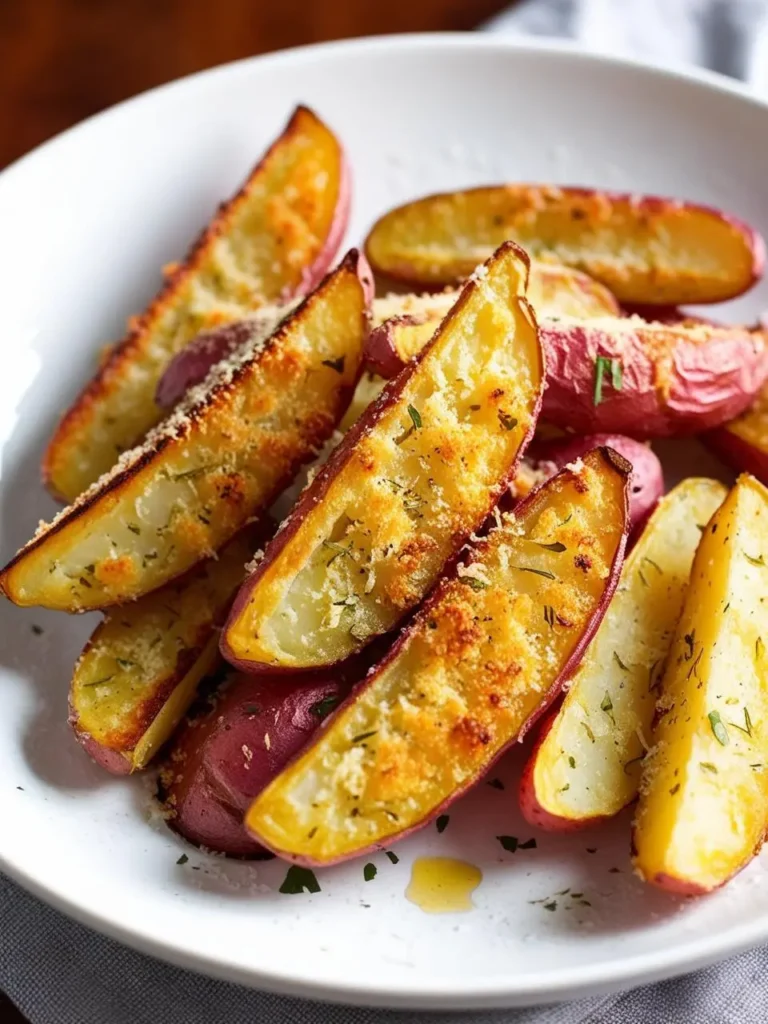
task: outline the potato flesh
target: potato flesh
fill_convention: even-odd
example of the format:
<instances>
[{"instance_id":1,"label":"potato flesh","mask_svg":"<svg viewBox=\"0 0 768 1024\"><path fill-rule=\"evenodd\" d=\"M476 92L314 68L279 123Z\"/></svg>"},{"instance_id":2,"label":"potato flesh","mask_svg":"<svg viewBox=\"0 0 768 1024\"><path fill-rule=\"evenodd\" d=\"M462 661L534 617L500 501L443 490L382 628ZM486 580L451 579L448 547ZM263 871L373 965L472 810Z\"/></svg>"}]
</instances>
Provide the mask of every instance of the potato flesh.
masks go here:
<instances>
[{"instance_id":1,"label":"potato flesh","mask_svg":"<svg viewBox=\"0 0 768 1024\"><path fill-rule=\"evenodd\" d=\"M531 265L527 298L539 318L567 316L581 318L612 316L619 313L618 303L605 287L591 278L568 267L534 261ZM396 296L374 302L374 326L392 317L405 317L391 324L392 343L403 362L408 362L427 344L459 293L448 291L436 295L420 296Z\"/></svg>"},{"instance_id":2,"label":"potato flesh","mask_svg":"<svg viewBox=\"0 0 768 1024\"><path fill-rule=\"evenodd\" d=\"M642 758L652 738L652 724L658 687L683 603L692 563L702 531L728 492L715 480L689 478L663 498L623 566L620 582L603 621L582 662L558 714L534 756L533 783L537 804L552 816L569 821L584 821L616 814L637 796Z\"/></svg>"},{"instance_id":3,"label":"potato flesh","mask_svg":"<svg viewBox=\"0 0 768 1024\"><path fill-rule=\"evenodd\" d=\"M77 731L86 733L102 747L124 753L134 769L142 768L170 733L192 699L197 681L195 668L211 638L217 643L216 624L220 624L245 574L245 565L253 554L254 532L249 529L226 545L217 558L207 561L191 574L109 614L96 629L75 668L70 691L70 705ZM147 732L158 725L159 729L147 742ZM171 714L162 714L172 700Z\"/></svg>"},{"instance_id":4,"label":"potato flesh","mask_svg":"<svg viewBox=\"0 0 768 1024\"><path fill-rule=\"evenodd\" d=\"M508 514L474 552L473 561L439 589L393 652L331 721L319 740L256 799L245 819L250 832L276 851L320 864L352 855L425 822L440 806L479 776L515 737L552 690L601 604L625 532L624 476L598 452L592 453L577 472L566 470L543 488L520 520Z\"/></svg>"},{"instance_id":5,"label":"potato flesh","mask_svg":"<svg viewBox=\"0 0 768 1024\"><path fill-rule=\"evenodd\" d=\"M367 640L390 629L430 588L448 557L457 549L456 537L465 537L482 521L516 459L536 411L543 370L536 326L520 296L524 289L525 266L514 253L496 262L468 291L468 299L444 325L439 336L397 399L362 437L325 494L256 583L248 604L226 631L230 650L240 659L272 665L303 667L337 662L360 648Z\"/></svg>"},{"instance_id":6,"label":"potato flesh","mask_svg":"<svg viewBox=\"0 0 768 1024\"><path fill-rule=\"evenodd\" d=\"M504 239L513 239L535 259L548 258L578 268L604 283L620 301L671 305L702 301L715 302L739 294L751 284L762 257L762 244L745 225L719 212L675 201L544 186L509 185L427 197L391 211L373 227L365 246L374 269L423 285L450 284L464 277Z\"/></svg>"},{"instance_id":7,"label":"potato flesh","mask_svg":"<svg viewBox=\"0 0 768 1024\"><path fill-rule=\"evenodd\" d=\"M686 891L707 891L721 884L750 859L764 836L768 819L768 669L765 647L768 630L768 490L746 474L741 477L705 531L696 555L685 605L663 678L654 748L644 766L634 837L636 870L646 879Z\"/></svg>"},{"instance_id":8,"label":"potato flesh","mask_svg":"<svg viewBox=\"0 0 768 1024\"><path fill-rule=\"evenodd\" d=\"M73 611L102 607L134 599L168 582L226 543L250 519L265 508L297 470L330 435L359 369L365 326L365 298L357 274L343 265L281 328L263 350L244 360L232 379L196 400L173 416L147 444L124 457L127 476L114 484L100 483L35 537L0 577L0 585L15 603Z\"/></svg>"},{"instance_id":9,"label":"potato flesh","mask_svg":"<svg viewBox=\"0 0 768 1024\"><path fill-rule=\"evenodd\" d=\"M747 411L739 417L727 424L724 429L732 433L763 453L768 453L768 385L758 392L753 403Z\"/></svg>"},{"instance_id":10,"label":"potato flesh","mask_svg":"<svg viewBox=\"0 0 768 1024\"><path fill-rule=\"evenodd\" d=\"M266 303L276 301L300 285L303 270L311 265L324 245L338 204L343 155L332 133L308 111L301 109L244 187L212 222L213 229L138 321L134 330L117 348L88 391L83 393L59 426L46 455L46 470L52 489L70 501L107 470L163 416L154 399L156 385L171 358L200 332L222 322L239 319Z\"/></svg>"}]
</instances>

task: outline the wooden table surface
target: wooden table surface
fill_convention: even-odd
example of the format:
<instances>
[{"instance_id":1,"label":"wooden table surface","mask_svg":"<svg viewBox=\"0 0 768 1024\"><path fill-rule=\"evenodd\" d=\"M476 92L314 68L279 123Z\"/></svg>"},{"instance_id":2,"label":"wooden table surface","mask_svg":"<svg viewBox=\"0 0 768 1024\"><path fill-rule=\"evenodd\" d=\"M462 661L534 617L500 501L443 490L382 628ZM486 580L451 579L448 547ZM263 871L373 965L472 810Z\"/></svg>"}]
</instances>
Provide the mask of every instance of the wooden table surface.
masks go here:
<instances>
[{"instance_id":1,"label":"wooden table surface","mask_svg":"<svg viewBox=\"0 0 768 1024\"><path fill-rule=\"evenodd\" d=\"M510 4L508 0L29 0L27 0L0 0L0 169L51 136L93 114L128 97L181 76L231 60L301 44L381 33L471 29ZM28 1023L0 991L0 1019L6 1024Z\"/></svg>"}]
</instances>

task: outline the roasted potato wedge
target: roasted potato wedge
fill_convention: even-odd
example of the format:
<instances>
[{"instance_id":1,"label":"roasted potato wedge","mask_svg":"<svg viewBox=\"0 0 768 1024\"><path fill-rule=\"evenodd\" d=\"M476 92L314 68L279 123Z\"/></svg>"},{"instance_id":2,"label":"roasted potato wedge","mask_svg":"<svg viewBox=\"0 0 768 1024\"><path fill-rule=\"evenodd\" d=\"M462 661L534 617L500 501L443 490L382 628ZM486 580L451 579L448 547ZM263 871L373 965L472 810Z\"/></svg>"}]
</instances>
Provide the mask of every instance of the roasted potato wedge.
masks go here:
<instances>
[{"instance_id":1,"label":"roasted potato wedge","mask_svg":"<svg viewBox=\"0 0 768 1024\"><path fill-rule=\"evenodd\" d=\"M469 283L421 357L391 382L338 447L297 504L237 598L222 637L222 651L227 660L247 670L317 668L340 662L392 627L423 598L450 559L496 503L534 429L543 386L544 364L533 315L524 297L528 266L525 254L512 243L504 245Z\"/></svg>"},{"instance_id":2,"label":"roasted potato wedge","mask_svg":"<svg viewBox=\"0 0 768 1024\"><path fill-rule=\"evenodd\" d=\"M14 603L72 611L99 608L132 600L167 583L219 548L269 505L331 434L349 402L359 374L367 322L365 289L361 279L368 269L362 257L353 250L263 345L240 351L236 359L216 366L211 374L141 446L125 454L114 469L35 535L0 574L0 587Z\"/></svg>"},{"instance_id":3,"label":"roasted potato wedge","mask_svg":"<svg viewBox=\"0 0 768 1024\"><path fill-rule=\"evenodd\" d=\"M486 539L472 543L470 556L444 579L383 660L368 674L311 745L255 799L246 816L246 826L255 839L281 856L309 864L331 864L387 844L424 825L479 779L510 743L521 737L552 700L576 667L611 597L619 573L626 536L628 463L607 448L588 454L580 466L564 470L498 523Z\"/></svg>"},{"instance_id":4,"label":"roasted potato wedge","mask_svg":"<svg viewBox=\"0 0 768 1024\"><path fill-rule=\"evenodd\" d=\"M434 294L414 295L394 295L375 300L373 306L373 327L366 344L366 362L371 369L386 378L394 377L428 342L458 295L457 290L449 290ZM600 283L573 268L532 261L527 297L538 319L563 316L587 318L619 315L620 307L613 295Z\"/></svg>"},{"instance_id":5,"label":"roasted potato wedge","mask_svg":"<svg viewBox=\"0 0 768 1024\"><path fill-rule=\"evenodd\" d=\"M295 680L242 675L228 679L199 714L184 723L175 738L160 771L160 793L169 827L195 845L234 857L262 858L270 855L245 829L242 817L255 796L285 767L293 756L308 742L321 723L349 691L343 680L332 678Z\"/></svg>"},{"instance_id":6,"label":"roasted potato wedge","mask_svg":"<svg viewBox=\"0 0 768 1024\"><path fill-rule=\"evenodd\" d=\"M247 527L219 552L218 557L207 560L184 577L108 614L92 635L76 665L70 689L70 722L80 743L96 762L117 775L143 769L168 739L195 697L197 686L218 660L218 630L245 575L245 566L272 531L270 523Z\"/></svg>"},{"instance_id":7,"label":"roasted potato wedge","mask_svg":"<svg viewBox=\"0 0 768 1024\"><path fill-rule=\"evenodd\" d=\"M366 253L374 270L415 286L444 286L462 279L503 240L512 238L534 258L545 258L576 267L602 282L621 302L660 305L719 302L744 293L762 274L765 257L764 241L756 231L733 216L702 206L671 199L547 185L509 184L429 196L394 209L378 220L366 240Z\"/></svg>"},{"instance_id":8,"label":"roasted potato wedge","mask_svg":"<svg viewBox=\"0 0 768 1024\"><path fill-rule=\"evenodd\" d=\"M520 791L522 809L527 819L537 826L559 831L582 827L616 814L637 796L642 759L652 736L652 724L658 688L682 607L694 557L702 531L727 494L727 489L716 480L688 478L662 499L624 565L616 593L573 679L561 708L545 726L524 771Z\"/></svg>"},{"instance_id":9,"label":"roasted potato wedge","mask_svg":"<svg viewBox=\"0 0 768 1024\"><path fill-rule=\"evenodd\" d=\"M758 393L752 405L740 416L719 428L704 435L703 439L706 445L720 457L724 462L738 470L751 473L763 483L768 484L768 386L764 386Z\"/></svg>"},{"instance_id":10,"label":"roasted potato wedge","mask_svg":"<svg viewBox=\"0 0 768 1024\"><path fill-rule=\"evenodd\" d=\"M135 320L127 337L114 347L108 359L61 420L46 453L42 470L52 493L70 502L111 467L122 452L133 447L163 416L154 398L157 382L172 357L204 328L241 317L267 302L281 301L297 294L306 294L318 283L332 261L346 229L349 209L349 180L344 154L338 139L309 109L298 107L286 127L234 197L221 208L149 307Z\"/></svg>"},{"instance_id":11,"label":"roasted potato wedge","mask_svg":"<svg viewBox=\"0 0 768 1024\"><path fill-rule=\"evenodd\" d=\"M638 532L665 491L662 466L658 458L649 446L623 435L615 434L592 434L574 437L570 436L544 441L534 440L525 457L535 472L543 472L547 478L596 447L610 447L624 457L633 466L630 481L630 537Z\"/></svg>"},{"instance_id":12,"label":"roasted potato wedge","mask_svg":"<svg viewBox=\"0 0 768 1024\"><path fill-rule=\"evenodd\" d=\"M555 425L581 433L617 432L641 439L697 433L727 422L749 406L768 375L768 347L765 333L738 327L715 328L708 325L672 325L649 323L636 317L580 321L565 318L540 322L540 335L547 354L548 383L541 415Z\"/></svg>"},{"instance_id":13,"label":"roasted potato wedge","mask_svg":"<svg viewBox=\"0 0 768 1024\"><path fill-rule=\"evenodd\" d=\"M635 869L643 878L665 889L687 894L705 893L723 884L752 858L763 841L768 824L768 604L768 489L746 474L740 478L704 532L695 557L688 591L661 685L653 747L644 764L633 840Z\"/></svg>"}]
</instances>

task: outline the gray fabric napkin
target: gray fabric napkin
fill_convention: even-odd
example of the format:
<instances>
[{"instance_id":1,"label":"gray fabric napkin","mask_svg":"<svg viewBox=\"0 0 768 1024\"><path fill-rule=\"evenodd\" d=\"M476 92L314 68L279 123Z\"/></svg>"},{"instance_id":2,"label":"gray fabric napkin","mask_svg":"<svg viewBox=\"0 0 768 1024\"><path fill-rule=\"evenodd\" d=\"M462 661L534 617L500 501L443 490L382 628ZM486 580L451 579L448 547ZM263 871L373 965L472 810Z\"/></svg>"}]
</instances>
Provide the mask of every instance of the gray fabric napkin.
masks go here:
<instances>
[{"instance_id":1,"label":"gray fabric napkin","mask_svg":"<svg viewBox=\"0 0 768 1024\"><path fill-rule=\"evenodd\" d=\"M549 1008L453 1015L405 1013L330 1006L260 993L177 969L132 951L73 922L0 875L0 986L34 1024L241 1024L246 1021L285 1024L443 1024L459 1019L467 1024L725 1024L762 1024L768 1017L768 949L756 950L687 977L613 996L595 998ZM527 0L485 26L491 31L572 37L597 50L652 59L672 64L697 63L747 80L768 95L768 0Z\"/></svg>"}]
</instances>

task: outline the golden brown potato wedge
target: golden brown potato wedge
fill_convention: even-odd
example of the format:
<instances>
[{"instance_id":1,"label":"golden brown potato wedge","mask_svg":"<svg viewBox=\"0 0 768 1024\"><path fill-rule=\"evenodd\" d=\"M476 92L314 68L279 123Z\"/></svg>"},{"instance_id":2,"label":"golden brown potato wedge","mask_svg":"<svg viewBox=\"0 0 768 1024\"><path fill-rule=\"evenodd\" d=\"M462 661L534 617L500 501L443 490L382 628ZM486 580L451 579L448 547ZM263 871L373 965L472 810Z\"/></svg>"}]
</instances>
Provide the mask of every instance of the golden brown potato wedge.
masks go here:
<instances>
[{"instance_id":1,"label":"golden brown potato wedge","mask_svg":"<svg viewBox=\"0 0 768 1024\"><path fill-rule=\"evenodd\" d=\"M467 286L422 356L389 385L348 434L299 501L238 596L221 640L225 658L242 668L318 668L341 661L393 626L424 597L442 570L498 499L535 427L545 372L535 321L524 297L528 266L526 255L512 243L502 246Z\"/></svg>"},{"instance_id":2,"label":"golden brown potato wedge","mask_svg":"<svg viewBox=\"0 0 768 1024\"><path fill-rule=\"evenodd\" d=\"M95 761L118 775L143 769L165 743L194 698L200 679L211 670L218 657L218 630L245 575L247 563L272 530L266 525L246 528L214 557L196 567L189 574L142 598L110 612L93 633L75 667L70 689L70 721L80 742Z\"/></svg>"},{"instance_id":3,"label":"golden brown potato wedge","mask_svg":"<svg viewBox=\"0 0 768 1024\"><path fill-rule=\"evenodd\" d=\"M433 294L394 294L373 301L373 327L366 344L366 362L371 369L388 378L396 375L425 345L458 296L457 290L450 289ZM533 261L531 265L527 298L538 319L570 316L584 319L620 315L620 305L607 288L584 273L562 265Z\"/></svg>"},{"instance_id":4,"label":"golden brown potato wedge","mask_svg":"<svg viewBox=\"0 0 768 1024\"><path fill-rule=\"evenodd\" d=\"M120 454L135 445L164 415L155 401L155 387L169 360L203 329L241 317L264 304L307 293L318 283L332 261L347 225L349 205L349 184L344 154L338 139L309 109L298 107L286 127L235 196L221 208L149 307L136 319L127 337L112 349L108 359L62 419L44 457L44 474L52 493L70 502L115 463Z\"/></svg>"},{"instance_id":5,"label":"golden brown potato wedge","mask_svg":"<svg viewBox=\"0 0 768 1024\"><path fill-rule=\"evenodd\" d=\"M609 601L619 575L626 536L629 465L609 449L596 449L577 466L563 470L512 513L501 518L486 539L472 543L470 556L445 578L381 662L362 681L309 747L256 798L246 816L246 826L256 840L282 856L310 864L328 864L386 845L428 822L481 777L510 743L523 736L573 672Z\"/></svg>"},{"instance_id":6,"label":"golden brown potato wedge","mask_svg":"<svg viewBox=\"0 0 768 1024\"><path fill-rule=\"evenodd\" d=\"M581 827L615 814L637 797L643 755L650 742L658 687L682 607L692 564L702 531L723 500L728 490L716 480L688 478L661 500L622 569L619 585L604 619L573 680L561 708L545 727L522 775L521 803L526 819L541 827L559 830Z\"/></svg>"},{"instance_id":7,"label":"golden brown potato wedge","mask_svg":"<svg viewBox=\"0 0 768 1024\"><path fill-rule=\"evenodd\" d=\"M263 512L332 433L350 399L358 378L367 323L367 264L354 250L264 344L238 351L230 362L218 364L210 375L140 447L125 454L114 468L37 534L0 574L0 588L14 603L74 611L104 607L134 599L169 582L218 549L255 516Z\"/></svg>"},{"instance_id":8,"label":"golden brown potato wedge","mask_svg":"<svg viewBox=\"0 0 768 1024\"><path fill-rule=\"evenodd\" d=\"M764 386L757 394L751 406L740 416L703 436L704 443L728 464L740 471L751 473L763 483L768 485L768 386Z\"/></svg>"},{"instance_id":9,"label":"golden brown potato wedge","mask_svg":"<svg viewBox=\"0 0 768 1024\"><path fill-rule=\"evenodd\" d=\"M670 199L546 185L509 184L429 196L390 211L375 224L366 240L366 253L374 270L416 286L444 286L462 279L503 240L512 238L534 258L544 257L579 268L605 284L622 303L666 305L723 301L745 292L762 274L766 249L759 233L733 216L714 209Z\"/></svg>"},{"instance_id":10,"label":"golden brown potato wedge","mask_svg":"<svg viewBox=\"0 0 768 1024\"><path fill-rule=\"evenodd\" d=\"M747 474L739 480L705 530L695 557L685 604L662 681L654 745L643 766L640 797L634 829L634 866L643 878L663 888L686 894L706 893L724 883L753 857L768 829L768 519L768 489Z\"/></svg>"}]
</instances>

